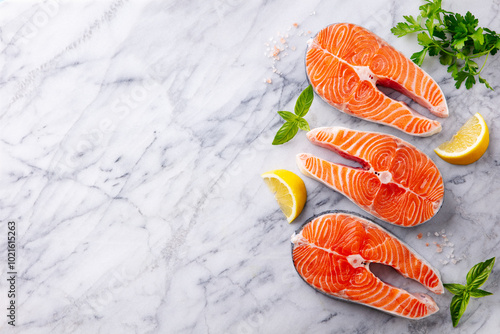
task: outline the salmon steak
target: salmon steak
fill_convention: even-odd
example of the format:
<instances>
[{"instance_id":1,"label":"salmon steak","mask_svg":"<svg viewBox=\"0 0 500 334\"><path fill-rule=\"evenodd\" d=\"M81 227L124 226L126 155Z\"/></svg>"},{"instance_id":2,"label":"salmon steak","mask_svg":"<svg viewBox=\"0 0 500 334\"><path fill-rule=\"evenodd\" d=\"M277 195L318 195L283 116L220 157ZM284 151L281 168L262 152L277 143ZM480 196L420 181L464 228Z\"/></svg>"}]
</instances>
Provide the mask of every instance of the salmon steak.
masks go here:
<instances>
[{"instance_id":1,"label":"salmon steak","mask_svg":"<svg viewBox=\"0 0 500 334\"><path fill-rule=\"evenodd\" d=\"M432 298L425 294L413 294L382 281L370 271L370 263L379 263L392 267L405 277L412 279L420 283L433 293L442 294L444 290L439 272L408 246L384 229L367 219L348 212L340 211L330 211L308 220L291 238L293 263L299 275L305 282L318 291L328 296L362 304L395 315L412 319L420 319L437 312L439 308Z\"/></svg>"},{"instance_id":2,"label":"salmon steak","mask_svg":"<svg viewBox=\"0 0 500 334\"><path fill-rule=\"evenodd\" d=\"M429 157L412 145L394 136L379 133L358 131L340 127L327 127L313 129L307 133L307 137L312 143L335 152L344 158L351 159L361 166L349 166L324 160L311 154L298 154L296 158L298 166L302 173L324 184L349 198L354 203L367 212L389 223L406 227L416 226L429 220L438 212L443 202L444 188L442 177L437 167Z\"/></svg>"},{"instance_id":3,"label":"salmon steak","mask_svg":"<svg viewBox=\"0 0 500 334\"><path fill-rule=\"evenodd\" d=\"M440 87L429 75L413 62L375 34L357 25L346 23L332 24L325 28L309 41L306 56L306 70L308 78L315 91L323 100L345 113L374 122L388 125L415 136L428 136L441 131L441 123L425 117L409 107L406 103L389 98L378 89L377 85L389 87L406 95L438 117L448 117L448 108L444 95Z\"/></svg>"}]
</instances>

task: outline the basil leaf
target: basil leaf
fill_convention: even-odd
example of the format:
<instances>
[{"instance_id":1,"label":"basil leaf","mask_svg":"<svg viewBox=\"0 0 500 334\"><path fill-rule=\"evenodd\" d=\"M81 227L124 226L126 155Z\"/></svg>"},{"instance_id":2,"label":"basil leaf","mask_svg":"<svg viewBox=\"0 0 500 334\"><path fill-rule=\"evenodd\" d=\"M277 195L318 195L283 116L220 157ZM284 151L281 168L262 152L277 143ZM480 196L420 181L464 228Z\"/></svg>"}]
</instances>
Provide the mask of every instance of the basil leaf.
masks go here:
<instances>
[{"instance_id":1,"label":"basil leaf","mask_svg":"<svg viewBox=\"0 0 500 334\"><path fill-rule=\"evenodd\" d=\"M455 295L460 295L465 291L466 287L460 284L444 284L444 287L450 292Z\"/></svg>"},{"instance_id":2,"label":"basil leaf","mask_svg":"<svg viewBox=\"0 0 500 334\"><path fill-rule=\"evenodd\" d=\"M272 143L274 145L278 145L283 144L289 141L295 136L298 131L298 126L296 122L287 122L283 124L283 125L278 131Z\"/></svg>"},{"instance_id":3,"label":"basil leaf","mask_svg":"<svg viewBox=\"0 0 500 334\"><path fill-rule=\"evenodd\" d=\"M493 293L479 289L474 289L470 291L470 296L476 298L480 298L485 296L492 295Z\"/></svg>"},{"instance_id":4,"label":"basil leaf","mask_svg":"<svg viewBox=\"0 0 500 334\"><path fill-rule=\"evenodd\" d=\"M478 288L484 284L488 278L491 272L495 262L495 257L487 260L479 263L472 267L468 273L466 279L467 283L467 287L472 290Z\"/></svg>"},{"instance_id":5,"label":"basil leaf","mask_svg":"<svg viewBox=\"0 0 500 334\"><path fill-rule=\"evenodd\" d=\"M309 110L312 103L313 102L314 94L313 90L312 85L309 85L299 96L296 102L295 106L294 111L297 116L302 117L306 115Z\"/></svg>"},{"instance_id":6,"label":"basil leaf","mask_svg":"<svg viewBox=\"0 0 500 334\"><path fill-rule=\"evenodd\" d=\"M288 122L292 122L296 120L298 118L294 113L287 111L280 111L276 112L286 121Z\"/></svg>"},{"instance_id":7,"label":"basil leaf","mask_svg":"<svg viewBox=\"0 0 500 334\"><path fill-rule=\"evenodd\" d=\"M310 128L308 122L303 118L298 118L297 122L300 129L306 131L310 131Z\"/></svg>"},{"instance_id":8,"label":"basil leaf","mask_svg":"<svg viewBox=\"0 0 500 334\"><path fill-rule=\"evenodd\" d=\"M466 292L462 295L455 295L452 300L450 306L450 312L452 320L453 326L454 327L456 327L461 317L465 311L469 301L470 297L470 295Z\"/></svg>"}]
</instances>

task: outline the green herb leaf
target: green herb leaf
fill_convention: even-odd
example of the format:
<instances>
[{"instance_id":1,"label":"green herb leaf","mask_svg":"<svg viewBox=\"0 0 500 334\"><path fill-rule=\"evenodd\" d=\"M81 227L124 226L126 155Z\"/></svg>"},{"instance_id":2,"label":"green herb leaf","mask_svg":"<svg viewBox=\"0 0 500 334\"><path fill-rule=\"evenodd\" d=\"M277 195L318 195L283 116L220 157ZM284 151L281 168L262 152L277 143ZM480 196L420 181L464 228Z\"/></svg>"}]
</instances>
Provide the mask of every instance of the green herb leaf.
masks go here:
<instances>
[{"instance_id":1,"label":"green herb leaf","mask_svg":"<svg viewBox=\"0 0 500 334\"><path fill-rule=\"evenodd\" d=\"M478 76L478 78L479 82L485 84L486 87L492 90L493 90L493 89L485 79L480 76Z\"/></svg>"},{"instance_id":2,"label":"green herb leaf","mask_svg":"<svg viewBox=\"0 0 500 334\"><path fill-rule=\"evenodd\" d=\"M453 326L453 328L457 326L460 319L465 311L469 301L470 297L471 296L467 293L462 294L464 295L455 295L452 300L450 306L450 310Z\"/></svg>"},{"instance_id":3,"label":"green herb leaf","mask_svg":"<svg viewBox=\"0 0 500 334\"><path fill-rule=\"evenodd\" d=\"M474 289L478 288L484 284L488 278L491 272L495 262L495 257L487 260L479 263L472 267L468 273L466 278L467 284L467 288Z\"/></svg>"},{"instance_id":4,"label":"green herb leaf","mask_svg":"<svg viewBox=\"0 0 500 334\"><path fill-rule=\"evenodd\" d=\"M408 33L412 33L414 32L407 23L401 22L394 26L396 27L391 28L391 32L398 37L401 37L407 35Z\"/></svg>"},{"instance_id":5,"label":"green herb leaf","mask_svg":"<svg viewBox=\"0 0 500 334\"><path fill-rule=\"evenodd\" d=\"M422 65L424 59L427 52L427 48L424 48L424 49L418 52L413 53L410 58L411 58L411 60L419 66Z\"/></svg>"},{"instance_id":6,"label":"green herb leaf","mask_svg":"<svg viewBox=\"0 0 500 334\"><path fill-rule=\"evenodd\" d=\"M272 145L278 145L283 144L291 140L298 132L299 128L306 131L311 131L308 122L303 118L310 109L314 96L312 85L309 85L298 97L294 108L295 114L288 111L278 111L278 114L286 121L277 132L273 140Z\"/></svg>"},{"instance_id":7,"label":"green herb leaf","mask_svg":"<svg viewBox=\"0 0 500 334\"><path fill-rule=\"evenodd\" d=\"M282 125L282 126L278 131L272 143L272 145L278 145L283 144L289 141L295 136L298 131L299 128L296 122L287 122Z\"/></svg>"},{"instance_id":8,"label":"green herb leaf","mask_svg":"<svg viewBox=\"0 0 500 334\"><path fill-rule=\"evenodd\" d=\"M456 81L455 87L458 89L459 89L462 83L467 79L468 75L468 73L461 71L460 72L459 71L455 77L454 77Z\"/></svg>"},{"instance_id":9,"label":"green herb leaf","mask_svg":"<svg viewBox=\"0 0 500 334\"><path fill-rule=\"evenodd\" d=\"M479 289L474 289L470 291L470 296L475 298L479 298L484 297L490 295L494 294L493 293Z\"/></svg>"},{"instance_id":10,"label":"green herb leaf","mask_svg":"<svg viewBox=\"0 0 500 334\"><path fill-rule=\"evenodd\" d=\"M484 297L492 294L490 292L478 289L488 278L493 268L495 258L491 258L483 262L481 262L472 267L469 271L466 278L467 282L466 286L458 284L444 284L444 287L449 291L455 295L452 299L450 306L450 312L454 328L456 327L461 317L465 311L471 297L478 298Z\"/></svg>"},{"instance_id":11,"label":"green herb leaf","mask_svg":"<svg viewBox=\"0 0 500 334\"><path fill-rule=\"evenodd\" d=\"M423 32L422 32L418 34L417 39L420 45L424 46L428 46L432 44L432 40L427 33Z\"/></svg>"},{"instance_id":12,"label":"green herb leaf","mask_svg":"<svg viewBox=\"0 0 500 334\"><path fill-rule=\"evenodd\" d=\"M418 44L422 46L422 50L413 54L411 58L417 65L421 66L427 53L430 57L438 56L441 64L448 66L448 70L456 82L455 87L459 88L464 82L468 90L478 81L492 89L485 79L479 76L485 65L489 55L495 55L500 49L500 35L488 28L478 27L478 19L468 11L465 16L442 9L440 0L425 0L424 4L419 7L421 13L416 19L412 16L403 16L406 22L399 22L391 30L396 36L401 37L411 33L418 32ZM486 55L482 66L468 66L467 62ZM460 63L456 64L458 59Z\"/></svg>"},{"instance_id":13,"label":"green herb leaf","mask_svg":"<svg viewBox=\"0 0 500 334\"><path fill-rule=\"evenodd\" d=\"M299 118L297 121L298 127L302 130L306 131L310 131L310 128L308 122L303 118Z\"/></svg>"},{"instance_id":14,"label":"green herb leaf","mask_svg":"<svg viewBox=\"0 0 500 334\"><path fill-rule=\"evenodd\" d=\"M468 11L465 16L464 19L465 24L470 28L468 29L474 29L478 24L478 19L477 19Z\"/></svg>"},{"instance_id":15,"label":"green herb leaf","mask_svg":"<svg viewBox=\"0 0 500 334\"><path fill-rule=\"evenodd\" d=\"M479 28L472 34L470 36L475 43L476 41L479 45L483 45L484 43L484 41L483 28Z\"/></svg>"},{"instance_id":16,"label":"green herb leaf","mask_svg":"<svg viewBox=\"0 0 500 334\"><path fill-rule=\"evenodd\" d=\"M451 44L454 48L456 51L461 50L464 46L465 42L468 38L469 37L465 37L463 38L457 39L452 42Z\"/></svg>"},{"instance_id":17,"label":"green herb leaf","mask_svg":"<svg viewBox=\"0 0 500 334\"><path fill-rule=\"evenodd\" d=\"M458 72L458 67L456 61L454 61L448 68L447 72L451 73L452 77L455 79L457 78Z\"/></svg>"},{"instance_id":18,"label":"green herb leaf","mask_svg":"<svg viewBox=\"0 0 500 334\"><path fill-rule=\"evenodd\" d=\"M299 118L298 116L291 112L287 111L279 111L277 112L285 121L289 122L293 122Z\"/></svg>"},{"instance_id":19,"label":"green herb leaf","mask_svg":"<svg viewBox=\"0 0 500 334\"><path fill-rule=\"evenodd\" d=\"M476 82L474 75L469 73L467 76L465 83L466 89L471 89L472 87Z\"/></svg>"},{"instance_id":20,"label":"green herb leaf","mask_svg":"<svg viewBox=\"0 0 500 334\"><path fill-rule=\"evenodd\" d=\"M313 102L314 94L313 90L312 85L309 85L299 96L296 102L295 106L294 111L297 116L302 117L306 115L309 110L312 103Z\"/></svg>"},{"instance_id":21,"label":"green herb leaf","mask_svg":"<svg viewBox=\"0 0 500 334\"><path fill-rule=\"evenodd\" d=\"M421 17L415 18L413 16L409 15L410 16L403 16L407 22L408 22L414 27L420 27L420 23Z\"/></svg>"},{"instance_id":22,"label":"green herb leaf","mask_svg":"<svg viewBox=\"0 0 500 334\"><path fill-rule=\"evenodd\" d=\"M450 292L455 295L460 295L465 291L466 287L460 284L444 284L444 287Z\"/></svg>"},{"instance_id":23,"label":"green herb leaf","mask_svg":"<svg viewBox=\"0 0 500 334\"><path fill-rule=\"evenodd\" d=\"M453 62L453 56L450 55L450 54L443 52L441 52L440 55L440 63L443 65L451 65Z\"/></svg>"},{"instance_id":24,"label":"green herb leaf","mask_svg":"<svg viewBox=\"0 0 500 334\"><path fill-rule=\"evenodd\" d=\"M434 26L435 28L434 22L434 18L429 18L428 20L427 18L425 25L428 31L430 36L433 36L434 34Z\"/></svg>"}]
</instances>

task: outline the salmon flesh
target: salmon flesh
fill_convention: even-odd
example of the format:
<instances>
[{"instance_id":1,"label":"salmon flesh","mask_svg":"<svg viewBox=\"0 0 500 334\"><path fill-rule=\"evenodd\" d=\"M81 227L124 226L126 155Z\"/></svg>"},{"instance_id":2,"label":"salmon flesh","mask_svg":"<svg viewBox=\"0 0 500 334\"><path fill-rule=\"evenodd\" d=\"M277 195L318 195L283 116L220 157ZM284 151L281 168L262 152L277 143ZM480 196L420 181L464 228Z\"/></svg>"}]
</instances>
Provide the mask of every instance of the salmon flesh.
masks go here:
<instances>
[{"instance_id":1,"label":"salmon flesh","mask_svg":"<svg viewBox=\"0 0 500 334\"><path fill-rule=\"evenodd\" d=\"M320 31L309 43L306 56L306 69L308 78L316 93L328 103L345 113L374 122L388 125L415 136L428 136L441 131L441 124L437 121L425 117L409 107L406 103L389 98L378 89L377 85L386 86L401 92L429 110L433 114L439 117L448 117L448 109L444 94L439 86L427 73L405 56L373 33L357 25L345 23L331 25Z\"/></svg>"},{"instance_id":2,"label":"salmon flesh","mask_svg":"<svg viewBox=\"0 0 500 334\"><path fill-rule=\"evenodd\" d=\"M412 319L424 318L438 311L438 306L431 297L425 294L413 294L383 282L370 271L369 263L380 263L392 267L404 276L417 281L436 294L445 293L439 272L408 246L384 229L367 219L348 212L331 211L310 219L291 237L293 263L300 277L308 284L320 292L328 296L362 304L395 315Z\"/></svg>"},{"instance_id":3,"label":"salmon flesh","mask_svg":"<svg viewBox=\"0 0 500 334\"><path fill-rule=\"evenodd\" d=\"M312 143L333 151L346 158L356 161L361 167L353 167L331 162L305 153L297 155L297 164L302 173L324 184L348 197L354 203L367 212L387 222L397 225L407 227L415 226L430 220L438 211L443 203L444 187L442 177L437 167L429 157L410 144L394 136L378 133L357 131L339 127L313 129L307 133L307 137Z\"/></svg>"}]
</instances>

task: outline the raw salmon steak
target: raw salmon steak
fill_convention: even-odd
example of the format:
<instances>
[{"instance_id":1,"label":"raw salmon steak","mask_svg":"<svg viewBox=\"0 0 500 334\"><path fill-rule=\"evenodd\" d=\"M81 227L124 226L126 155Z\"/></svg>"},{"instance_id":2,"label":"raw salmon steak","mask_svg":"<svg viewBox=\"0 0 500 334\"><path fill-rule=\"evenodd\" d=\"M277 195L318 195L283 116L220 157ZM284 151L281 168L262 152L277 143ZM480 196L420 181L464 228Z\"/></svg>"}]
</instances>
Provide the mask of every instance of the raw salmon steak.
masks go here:
<instances>
[{"instance_id":1,"label":"raw salmon steak","mask_svg":"<svg viewBox=\"0 0 500 334\"><path fill-rule=\"evenodd\" d=\"M361 167L354 167L327 161L309 154L297 154L297 164L302 173L321 182L346 196L354 203L367 212L389 223L406 227L414 226L425 222L432 218L438 211L443 203L444 189L442 177L437 167L429 157L410 144L394 136L378 133L357 131L340 127L316 128L307 133L308 139L315 144L333 151L346 158L356 161Z\"/></svg>"},{"instance_id":2,"label":"raw salmon steak","mask_svg":"<svg viewBox=\"0 0 500 334\"><path fill-rule=\"evenodd\" d=\"M348 212L331 211L312 218L291 237L293 263L298 273L305 282L320 292L329 296L362 304L395 315L413 319L424 318L438 311L438 307L432 298L425 294L413 294L383 282L370 271L369 263L380 263L392 267L404 276L417 281L436 294L442 294L444 291L439 272L414 251L396 237L373 222Z\"/></svg>"},{"instance_id":3,"label":"raw salmon steak","mask_svg":"<svg viewBox=\"0 0 500 334\"><path fill-rule=\"evenodd\" d=\"M428 136L441 131L441 126L439 122L425 117L409 107L406 103L389 98L377 88L377 84L395 89L411 98L437 116L448 117L448 109L444 95L437 83L424 71L409 59L373 33L357 25L345 23L331 25L320 31L309 43L306 56L306 69L309 80L317 94L330 104L345 113L378 123L389 125L409 134L419 136Z\"/></svg>"}]
</instances>

